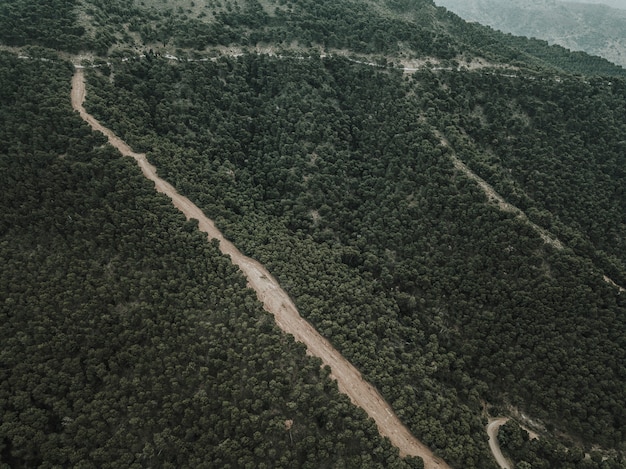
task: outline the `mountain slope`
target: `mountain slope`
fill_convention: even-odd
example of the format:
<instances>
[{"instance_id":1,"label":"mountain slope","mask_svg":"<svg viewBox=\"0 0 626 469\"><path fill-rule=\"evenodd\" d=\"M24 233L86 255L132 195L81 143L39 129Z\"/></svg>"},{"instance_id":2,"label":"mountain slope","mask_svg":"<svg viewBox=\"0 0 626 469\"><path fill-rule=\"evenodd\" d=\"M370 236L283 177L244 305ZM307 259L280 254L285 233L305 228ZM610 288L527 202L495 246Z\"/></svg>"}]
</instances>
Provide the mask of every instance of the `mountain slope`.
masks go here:
<instances>
[{"instance_id":1,"label":"mountain slope","mask_svg":"<svg viewBox=\"0 0 626 469\"><path fill-rule=\"evenodd\" d=\"M604 279L625 285L623 142L626 141L626 86L622 68L563 49L470 25L428 1L135 3L122 10L120 2L76 3L76 19L88 41L77 49L109 53L87 72L90 93L85 106L138 151L145 152L159 173L206 212L244 253L263 263L282 284L305 317L375 385L412 432L454 467L493 468L485 428L487 412L530 416L541 439L528 443L512 423L504 432L517 438L500 442L521 467L622 467L625 418L626 306L620 290ZM73 292L74 304L61 298L60 311L77 320L93 307L97 327L107 332L111 313L136 312L136 321L120 322L131 337L144 337L141 324L155 313L150 341L119 344L119 351L137 350L137 378L151 375L147 358L162 357L165 385L157 425L175 432L132 433L136 422L154 421L143 406L127 420L104 411L100 400L93 399L112 431L127 432L148 456L157 443L172 462L179 444L185 446L184 462L200 457L198 442L176 396L197 396L196 378L168 372L167 364L186 359L177 351L196 341L183 333L208 316L214 353L198 348L201 357L212 357L208 373L196 364L217 399L206 405L222 406L223 432L201 442L222 461L227 454L242 455L234 464L419 466L419 461L400 461L351 406L344 407L315 362L289 362L304 359L301 349L274 333L262 334L270 325L247 299L242 279L229 271L212 246L208 259L198 243L193 224L154 224L153 207L133 217L153 220L127 232L126 216L141 201L99 166L77 165L106 186L80 187L68 200L83 197L95 204L94 217L104 211L112 221L101 226L89 217L89 235L52 234L60 266L67 266L75 244L95 253L97 274L66 277L53 269L33 277L25 260L48 235L49 218L61 227L77 215L44 203L40 223L15 224L35 204L60 192L39 166L67 164L74 155L64 142L74 127L52 112L68 108L69 67L55 62L19 60L8 53L2 69L6 83L21 84L25 77L59 75L40 87L52 96L19 92L35 86L2 87L4 141L12 142L3 160L7 168L6 210L2 216L4 248L19 240L28 239L14 262L5 263L3 292L10 328L2 336L19 338L3 353L3 382L13 426L2 426L2 457L41 460L19 435L39 427L14 407L52 417L64 401L35 388L38 374L16 366L25 355L18 348L38 324L26 319L46 309L28 302L30 293L60 279L59 290ZM92 357L96 377L116 383L114 362L105 355ZM483 191L487 184L519 210L501 210ZM154 243L177 259L163 267L143 242ZM255 455L256 428L278 451ZM91 355L85 347L50 354L60 360ZM121 248L132 262L118 268L106 253ZM38 180L31 196L21 197L15 181ZM46 117L41 121L9 117L21 108ZM62 423L42 431L57 440L68 438ZM48 37L33 33L21 39L24 44L47 45ZM57 55L48 49L22 48L21 55L43 54L47 60ZM45 371L45 357L32 353L31 368ZM121 444L89 440L102 462L102 448ZM247 337L242 349L220 336ZM113 208L97 208L106 197L119 197ZM123 299L122 312L109 308L110 297ZM389 63L415 62L414 70L404 71ZM27 291L15 290L13 278L22 278ZM81 431L87 427L74 414L67 414ZM136 393L130 384L114 400ZM318 401L331 410L321 414L313 408ZM294 420L294 432L285 434L285 421ZM129 286L115 272L129 271ZM90 143L84 152L106 151ZM116 463L132 453L115 452Z\"/></svg>"},{"instance_id":2,"label":"mountain slope","mask_svg":"<svg viewBox=\"0 0 626 469\"><path fill-rule=\"evenodd\" d=\"M592 406L605 423L593 428L605 445L619 445L619 431L612 430L621 392L623 322L618 319L623 306L619 291L602 281L603 270L570 250L554 250L523 220L486 204L481 191L455 171L434 129L446 134L462 159L474 154L476 144L456 137L472 114L466 111L488 105L463 101L467 89L485 86L491 104L510 102L506 84L519 91L519 81L534 83L543 91L565 85L551 79L549 85L534 77L517 79L485 72L417 72L407 84L400 72L390 72L337 59L280 59L254 55L208 63L177 64L156 59L116 67L116 88L95 76L91 85L98 95L91 103L92 110L152 157L163 175L194 198L226 231L227 236L269 267L287 287L305 316L388 395L419 436L457 464L469 465L471 442L453 429L455 421L475 425L465 412L481 412L477 395L502 396L578 434L589 424L584 415ZM598 98L617 108L624 105L624 95L597 87ZM497 124L516 117L508 108L485 111ZM429 418L443 395L449 403L435 422ZM550 107L576 104L570 97L562 102L550 94ZM619 140L624 133L621 125L609 128ZM483 171L484 178L500 185L497 175ZM423 358L433 356L436 367L431 369ZM573 191L569 182L562 181L559 189ZM536 117L548 115L535 104ZM593 116L587 116L586 126L593 129ZM462 451L464 460L455 459L453 451ZM159 83L158 88L144 87L142 83ZM445 432L433 433L435 423ZM126 116L126 123L111 117ZM555 411L543 407L549 401ZM596 402L597 393L607 396Z\"/></svg>"},{"instance_id":3,"label":"mountain slope","mask_svg":"<svg viewBox=\"0 0 626 469\"><path fill-rule=\"evenodd\" d=\"M156 174L156 169L147 162L145 155L135 153L122 141L85 111L83 103L86 94L83 71L79 68L72 79L72 104L84 120L90 124L94 130L104 133L112 145L125 156L133 157L141 167L143 175L155 183L156 189L171 198L173 205L181 211L188 220L197 220L199 230L207 234L211 241L215 240L219 242L220 251L231 259L232 263L238 267L246 277L248 286L253 289L266 310L273 315L278 326L287 334L293 335L295 339L305 345L308 354L321 359L323 365L332 368L332 378L336 380L340 391L349 396L353 403L367 412L367 415L375 421L381 436L388 438L399 450L401 456L421 457L424 461L424 466L429 469L445 469L450 468L441 459L436 457L429 449L415 438L395 415L392 409L371 384L365 381L357 369L350 363L325 339L307 322L303 320L290 298L268 271L258 261L244 255L218 231L212 220L208 219L200 209Z\"/></svg>"},{"instance_id":4,"label":"mountain slope","mask_svg":"<svg viewBox=\"0 0 626 469\"><path fill-rule=\"evenodd\" d=\"M453 11L468 21L474 21L514 35L532 37L545 40L552 44L557 44L571 50L585 51L590 54L603 57L623 67L626 67L626 10L610 8L606 6L553 0L533 1L529 0L513 2L501 0L437 0L436 3Z\"/></svg>"},{"instance_id":5,"label":"mountain slope","mask_svg":"<svg viewBox=\"0 0 626 469\"><path fill-rule=\"evenodd\" d=\"M0 40L10 45L37 45L63 50L132 56L143 50L150 49L171 53L178 49L183 56L192 51L208 51L215 53L232 46L247 47L268 46L273 50L344 49L356 53L402 58L430 58L459 61L478 56L496 63L536 68L560 69L564 71L593 75L626 75L625 70L597 57L572 54L562 48L539 41L515 37L465 23L428 0L410 1L404 0L332 1L314 2L307 0L279 1L238 0L200 3L191 6L191 2L127 2L120 0L77 0L54 7L35 6L30 10L28 0L9 0L0 7ZM52 37L43 31L57 31Z\"/></svg>"},{"instance_id":6,"label":"mountain slope","mask_svg":"<svg viewBox=\"0 0 626 469\"><path fill-rule=\"evenodd\" d=\"M0 52L2 79L0 129L3 145L0 160L4 189L0 198L0 288L2 300L0 304L0 464L15 468L54 465L65 467L203 467L252 465L256 467L407 467L387 441L380 439L375 426L340 393L318 361L306 356L303 347L281 333L248 289L242 276L218 250L146 183L133 165L102 144L104 139L91 133L69 106L69 82L72 72L66 64L22 60Z\"/></svg>"}]
</instances>

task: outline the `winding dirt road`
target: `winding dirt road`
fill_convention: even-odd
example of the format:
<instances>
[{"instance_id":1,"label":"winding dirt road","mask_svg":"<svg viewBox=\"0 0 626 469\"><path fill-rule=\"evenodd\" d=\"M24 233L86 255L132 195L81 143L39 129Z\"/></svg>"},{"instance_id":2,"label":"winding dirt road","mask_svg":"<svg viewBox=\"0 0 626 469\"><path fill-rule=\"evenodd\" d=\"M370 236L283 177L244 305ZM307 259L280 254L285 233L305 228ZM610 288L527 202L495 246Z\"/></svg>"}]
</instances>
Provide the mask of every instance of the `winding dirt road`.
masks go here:
<instances>
[{"instance_id":1,"label":"winding dirt road","mask_svg":"<svg viewBox=\"0 0 626 469\"><path fill-rule=\"evenodd\" d=\"M510 462L505 458L500 448L497 436L500 427L509 421L509 418L504 417L498 418L490 419L487 427L487 431L489 438L489 445L492 452L497 462L502 469L512 469Z\"/></svg>"},{"instance_id":2,"label":"winding dirt road","mask_svg":"<svg viewBox=\"0 0 626 469\"><path fill-rule=\"evenodd\" d=\"M375 422L381 435L388 438L397 448L402 456L418 456L423 458L426 469L450 469L446 463L412 435L395 414L389 405L375 388L363 379L359 371L349 362L299 314L293 302L270 273L258 262L242 254L232 243L225 239L212 220L206 217L201 210L188 199L177 192L174 187L157 175L156 168L148 162L145 154L136 153L122 140L111 131L102 125L84 109L83 104L86 94L83 69L77 69L73 77L71 97L73 107L91 127L107 136L110 143L124 155L133 157L139 165L144 175L155 183L156 189L170 197L174 205L189 219L193 218L199 220L199 229L207 234L209 239L218 239L222 253L231 257L232 262L238 266L247 278L249 286L256 291L258 297L267 311L274 315L277 324L284 332L292 334L296 340L305 344L309 354L320 358L325 365L329 365L332 371L331 376L337 380L339 390L348 395L354 404L364 409Z\"/></svg>"}]
</instances>

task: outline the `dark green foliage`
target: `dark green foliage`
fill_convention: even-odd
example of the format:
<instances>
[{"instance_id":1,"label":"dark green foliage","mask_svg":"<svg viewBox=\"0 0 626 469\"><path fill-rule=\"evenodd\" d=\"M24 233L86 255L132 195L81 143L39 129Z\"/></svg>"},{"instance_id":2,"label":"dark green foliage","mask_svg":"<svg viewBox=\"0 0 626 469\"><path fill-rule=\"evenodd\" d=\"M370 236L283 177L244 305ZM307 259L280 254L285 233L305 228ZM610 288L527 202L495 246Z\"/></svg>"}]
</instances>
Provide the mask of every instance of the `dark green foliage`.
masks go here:
<instances>
[{"instance_id":1,"label":"dark green foliage","mask_svg":"<svg viewBox=\"0 0 626 469\"><path fill-rule=\"evenodd\" d=\"M606 456L606 454L596 449L585 454L580 448L567 448L551 437L545 437L530 439L528 432L513 421L509 421L499 429L498 440L504 454L516 463L515 467L523 469L537 468L572 469L588 469L599 467L606 469L620 469L624 467L623 462Z\"/></svg>"},{"instance_id":2,"label":"dark green foliage","mask_svg":"<svg viewBox=\"0 0 626 469\"><path fill-rule=\"evenodd\" d=\"M350 249L333 239L344 234L337 228L344 223L357 230L358 224L372 221L372 201L359 207L363 192L378 187L384 204L396 204L406 195L394 195L395 189L382 187L387 169L370 166L385 160L369 158L365 152L366 128L358 129L362 111L354 107L381 93L370 105L375 108L381 98L393 100L371 124L377 128L399 109L403 93L388 86L386 75L373 73L369 67L354 67L343 61L317 62L246 57L240 60L172 68L161 62L137 62L127 71L116 71L120 86L109 98L133 104L116 115L139 118L134 122L104 119L141 149L154 145L160 149L152 153L161 172L202 204L244 249L268 265L295 298L304 314L377 384L422 439L445 456L473 467L490 467L481 424L454 391L443 387L435 379L441 373L434 364L442 358L438 339L412 310L400 311L395 296L377 282L384 249L373 243L369 253L366 245L383 234L400 237L406 234L376 226ZM403 165L417 165L410 173L425 183L421 167L438 158L433 143L425 143L424 162L415 159L417 153L407 154ZM108 88L104 82L91 82L91 89L100 89L89 103L91 110L104 117ZM363 82L364 88L346 92L353 82ZM470 405L479 408L477 397L467 388L462 394L475 396ZM361 184L364 171L371 172L371 182ZM456 369L454 353L443 360ZM460 425L466 432L448 432L453 425ZM180 103L180 116L172 113L174 102ZM428 140L429 136L416 127L415 133ZM310 212L320 212L317 226ZM456 379L470 379L458 369ZM135 73L142 76L143 85L132 78ZM177 83L177 92L166 83ZM391 272L385 282L394 282ZM401 239L392 243L400 249ZM377 93L372 80L380 85ZM134 126L145 130L135 133ZM382 140L379 146L390 146Z\"/></svg>"},{"instance_id":3,"label":"dark green foliage","mask_svg":"<svg viewBox=\"0 0 626 469\"><path fill-rule=\"evenodd\" d=\"M196 228L196 223L188 222L145 180L131 160L122 158L91 131L69 107L70 68L63 64L21 60L0 53L0 142L0 174L3 190L0 194L0 344L0 465L18 467L405 467L393 448L379 437L375 424L341 395L318 360L305 356L304 347L278 331L271 316L265 313L237 269Z\"/></svg>"},{"instance_id":4,"label":"dark green foliage","mask_svg":"<svg viewBox=\"0 0 626 469\"><path fill-rule=\"evenodd\" d=\"M403 54L444 59L447 70L425 69L409 77L401 72L306 54L280 58L254 55L203 62L168 63L155 53L90 74L88 108L139 151L147 151L159 172L206 211L239 247L268 266L296 301L302 313L376 385L415 434L455 467L493 468L484 433L483 401L518 407L585 444L623 451L626 432L626 328L624 296L601 277L626 284L624 171L626 88L622 78L581 78L568 73L620 75L624 70L535 41L518 39L465 23L428 1L344 2L275 2L226 2L204 19L181 11L116 1L89 0L90 47L104 54L112 44L134 44L131 34L152 45L201 49L217 45L324 46L371 54ZM1 393L0 459L12 466L56 465L199 467L208 460L220 466L420 466L420 460L399 461L395 452L377 437L375 427L338 394L317 361L305 358L302 348L278 333L232 266L143 181L131 163L116 156L69 111L69 67L58 63L19 60L3 54L0 70L0 175L7 190L0 195ZM597 453L585 460L578 444L565 451L550 439L536 443L505 427L503 437L519 467L620 467L620 453ZM568 247L562 252L546 244L528 222L489 203L475 183L453 168L452 151L539 225L556 234ZM478 57L516 67L457 72L454 60ZM19 40L76 51L70 32L58 45L41 32ZM7 18L25 17L27 2L9 2ZM49 58L50 50L31 49L29 56Z\"/></svg>"},{"instance_id":5,"label":"dark green foliage","mask_svg":"<svg viewBox=\"0 0 626 469\"><path fill-rule=\"evenodd\" d=\"M3 0L0 4L0 41L8 45L16 46L31 45L38 45L50 48L75 52L81 49L85 31L83 27L77 25L77 18L74 9L78 2L74 0L51 0L30 2L22 0Z\"/></svg>"},{"instance_id":6,"label":"dark green foliage","mask_svg":"<svg viewBox=\"0 0 626 469\"><path fill-rule=\"evenodd\" d=\"M480 78L481 74L457 73L437 76L425 71L407 82L401 74L336 60L270 59L259 55L204 64L169 65L161 61L142 61L116 70L115 89L94 76L90 87L98 92L89 107L136 146L147 150L161 172L217 219L230 238L276 273L306 316L377 385L419 437L454 464L465 467L490 467L479 417L481 398L511 402L574 433L610 446L622 444L625 351L622 338L626 335L623 300L587 259L547 247L527 223L486 204L483 193L453 170L451 161L432 128L454 129L459 83ZM463 155L474 147L456 145L456 150ZM498 88L490 87L491 99L498 103Z\"/></svg>"},{"instance_id":7,"label":"dark green foliage","mask_svg":"<svg viewBox=\"0 0 626 469\"><path fill-rule=\"evenodd\" d=\"M520 76L516 78L479 74L446 77L451 91L446 97L451 113L445 119L457 121L458 135L466 135L472 139L457 139L458 148L471 147L471 151L461 151L463 158L482 175L497 184L500 191L510 200L528 213L532 220L553 231L579 254L590 258L618 283L626 284L626 240L622 237L626 226L625 168L626 100L626 82L622 79L596 79L591 81L569 78Z\"/></svg>"}]
</instances>

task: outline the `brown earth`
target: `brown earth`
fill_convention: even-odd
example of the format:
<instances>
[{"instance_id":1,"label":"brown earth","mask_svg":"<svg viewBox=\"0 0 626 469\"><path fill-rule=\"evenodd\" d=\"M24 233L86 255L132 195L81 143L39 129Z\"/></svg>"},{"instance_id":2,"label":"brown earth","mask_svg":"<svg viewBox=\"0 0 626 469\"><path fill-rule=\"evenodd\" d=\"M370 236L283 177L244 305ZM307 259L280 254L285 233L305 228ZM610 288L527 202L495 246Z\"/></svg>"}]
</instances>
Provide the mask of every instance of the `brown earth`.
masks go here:
<instances>
[{"instance_id":1,"label":"brown earth","mask_svg":"<svg viewBox=\"0 0 626 469\"><path fill-rule=\"evenodd\" d=\"M375 421L382 436L388 438L398 449L402 456L418 456L424 459L425 469L445 469L450 467L427 447L413 436L395 414L390 406L373 386L362 378L360 372L305 320L300 315L295 305L273 276L258 262L242 254L232 243L225 239L212 220L206 217L201 210L188 199L177 192L174 187L157 175L156 168L148 162L145 154L136 153L122 140L111 131L102 125L84 109L83 104L86 94L83 69L77 69L73 78L71 97L73 107L92 128L106 135L110 143L124 155L133 157L139 165L144 175L155 183L156 189L170 197L174 205L188 218L198 220L200 230L207 233L209 239L218 239L223 254L230 256L232 262L238 266L247 278L249 287L255 290L259 299L267 311L274 315L277 325L285 332L293 335L296 340L305 344L309 354L320 358L324 365L329 365L332 371L331 376L337 380L339 390L348 395L352 402L363 409Z\"/></svg>"},{"instance_id":2,"label":"brown earth","mask_svg":"<svg viewBox=\"0 0 626 469\"><path fill-rule=\"evenodd\" d=\"M487 427L487 431L489 439L489 445L492 452L499 466L503 469L512 469L510 462L505 458L501 451L497 437L497 434L500 427L509 421L509 418L503 417L490 419Z\"/></svg>"}]
</instances>

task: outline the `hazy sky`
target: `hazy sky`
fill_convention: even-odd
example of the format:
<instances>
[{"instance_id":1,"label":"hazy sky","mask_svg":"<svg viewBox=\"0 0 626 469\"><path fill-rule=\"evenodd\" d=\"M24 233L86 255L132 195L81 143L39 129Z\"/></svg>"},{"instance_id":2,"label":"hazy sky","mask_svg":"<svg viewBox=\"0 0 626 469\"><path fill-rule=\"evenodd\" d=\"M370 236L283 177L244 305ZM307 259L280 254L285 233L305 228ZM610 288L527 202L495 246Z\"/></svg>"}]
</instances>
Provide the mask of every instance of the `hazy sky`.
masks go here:
<instances>
[{"instance_id":1,"label":"hazy sky","mask_svg":"<svg viewBox=\"0 0 626 469\"><path fill-rule=\"evenodd\" d=\"M574 1L578 3L586 3L603 4L614 7L615 8L620 8L626 10L626 0L566 0L569 1Z\"/></svg>"}]
</instances>

